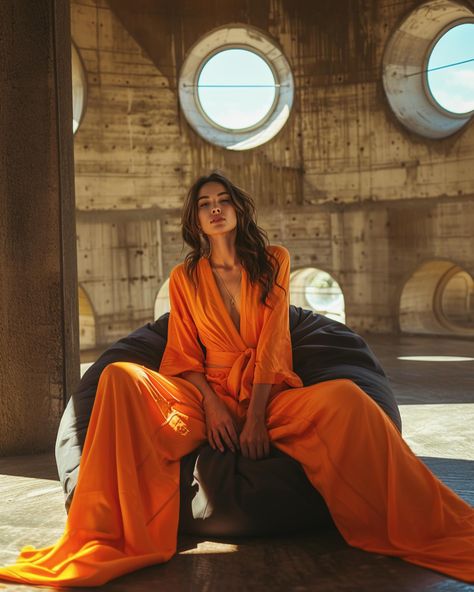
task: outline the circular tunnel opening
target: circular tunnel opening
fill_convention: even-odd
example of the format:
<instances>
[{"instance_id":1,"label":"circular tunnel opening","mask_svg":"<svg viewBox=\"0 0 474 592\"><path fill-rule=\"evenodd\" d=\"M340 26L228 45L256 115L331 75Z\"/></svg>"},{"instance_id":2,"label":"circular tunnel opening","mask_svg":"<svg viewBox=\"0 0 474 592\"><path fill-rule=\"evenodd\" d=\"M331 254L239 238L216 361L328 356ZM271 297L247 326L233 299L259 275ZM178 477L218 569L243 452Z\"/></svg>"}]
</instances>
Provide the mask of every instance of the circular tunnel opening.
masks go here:
<instances>
[{"instance_id":1,"label":"circular tunnel opening","mask_svg":"<svg viewBox=\"0 0 474 592\"><path fill-rule=\"evenodd\" d=\"M293 305L308 309L343 323L345 322L345 307L344 296L340 286L336 280L328 273L322 270L311 267L297 270L291 273L290 280L290 300Z\"/></svg>"},{"instance_id":2,"label":"circular tunnel opening","mask_svg":"<svg viewBox=\"0 0 474 592\"><path fill-rule=\"evenodd\" d=\"M423 263L412 275L405 284L401 296L399 318L401 331L408 333L458 335L474 335L474 281L472 276L463 268L449 260L436 260Z\"/></svg>"}]
</instances>

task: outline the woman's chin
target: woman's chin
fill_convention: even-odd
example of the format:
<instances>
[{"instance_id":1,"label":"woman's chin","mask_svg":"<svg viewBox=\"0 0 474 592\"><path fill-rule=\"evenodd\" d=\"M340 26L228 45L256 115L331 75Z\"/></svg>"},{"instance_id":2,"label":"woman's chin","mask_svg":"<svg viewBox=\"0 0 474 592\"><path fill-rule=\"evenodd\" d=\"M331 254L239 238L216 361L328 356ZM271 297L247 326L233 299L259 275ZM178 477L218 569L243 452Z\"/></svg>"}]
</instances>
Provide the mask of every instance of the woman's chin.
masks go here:
<instances>
[{"instance_id":1,"label":"woman's chin","mask_svg":"<svg viewBox=\"0 0 474 592\"><path fill-rule=\"evenodd\" d=\"M209 237L222 235L223 234L228 234L235 230L236 230L236 226L231 228L232 227L229 227L227 223L217 223L216 226L211 229L208 233Z\"/></svg>"}]
</instances>

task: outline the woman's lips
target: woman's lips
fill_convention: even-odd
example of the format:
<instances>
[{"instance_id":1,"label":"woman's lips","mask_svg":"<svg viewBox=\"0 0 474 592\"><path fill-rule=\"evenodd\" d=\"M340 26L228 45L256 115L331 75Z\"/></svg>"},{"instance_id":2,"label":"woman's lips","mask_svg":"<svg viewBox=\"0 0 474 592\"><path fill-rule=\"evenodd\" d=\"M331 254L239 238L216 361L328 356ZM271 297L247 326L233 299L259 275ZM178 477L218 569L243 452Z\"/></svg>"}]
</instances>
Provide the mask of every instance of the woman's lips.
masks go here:
<instances>
[{"instance_id":1,"label":"woman's lips","mask_svg":"<svg viewBox=\"0 0 474 592\"><path fill-rule=\"evenodd\" d=\"M225 218L221 217L216 217L218 218L211 219L211 223L215 223L223 221L225 221Z\"/></svg>"}]
</instances>

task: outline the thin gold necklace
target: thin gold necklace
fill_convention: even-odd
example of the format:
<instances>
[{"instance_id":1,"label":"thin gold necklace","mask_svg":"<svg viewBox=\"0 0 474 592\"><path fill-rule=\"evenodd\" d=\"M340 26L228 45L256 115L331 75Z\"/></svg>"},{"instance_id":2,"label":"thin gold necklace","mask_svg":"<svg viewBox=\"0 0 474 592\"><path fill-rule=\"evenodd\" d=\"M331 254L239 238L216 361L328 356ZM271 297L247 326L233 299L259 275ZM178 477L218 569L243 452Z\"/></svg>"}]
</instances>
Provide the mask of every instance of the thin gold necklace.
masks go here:
<instances>
[{"instance_id":1,"label":"thin gold necklace","mask_svg":"<svg viewBox=\"0 0 474 592\"><path fill-rule=\"evenodd\" d=\"M218 269L211 266L212 271L215 272L221 281L224 287L230 298L231 305L233 306L236 311L237 311L237 309L234 296L232 295L223 279L217 270ZM240 274L239 278L241 282L242 271L241 269Z\"/></svg>"}]
</instances>

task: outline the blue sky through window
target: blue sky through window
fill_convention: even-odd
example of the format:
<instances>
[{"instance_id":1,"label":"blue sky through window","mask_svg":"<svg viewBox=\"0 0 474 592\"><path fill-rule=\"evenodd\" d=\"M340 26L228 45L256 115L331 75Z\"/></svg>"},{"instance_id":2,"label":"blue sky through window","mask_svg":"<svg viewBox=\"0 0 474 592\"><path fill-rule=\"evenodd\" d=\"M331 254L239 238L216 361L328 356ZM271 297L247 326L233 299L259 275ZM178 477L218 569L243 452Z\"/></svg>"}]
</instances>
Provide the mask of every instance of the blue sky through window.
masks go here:
<instances>
[{"instance_id":1,"label":"blue sky through window","mask_svg":"<svg viewBox=\"0 0 474 592\"><path fill-rule=\"evenodd\" d=\"M202 107L209 118L219 125L232 129L243 129L255 125L265 117L272 106L275 96L275 81L272 70L264 59L254 52L243 49L227 49L216 54L207 61L200 74L198 81L198 97Z\"/></svg>"},{"instance_id":2,"label":"blue sky through window","mask_svg":"<svg viewBox=\"0 0 474 592\"><path fill-rule=\"evenodd\" d=\"M434 47L428 62L428 70L452 64L458 65L427 72L429 87L434 98L442 107L449 111L460 114L467 113L474 110L474 23L465 23L454 27L441 37Z\"/></svg>"}]
</instances>

